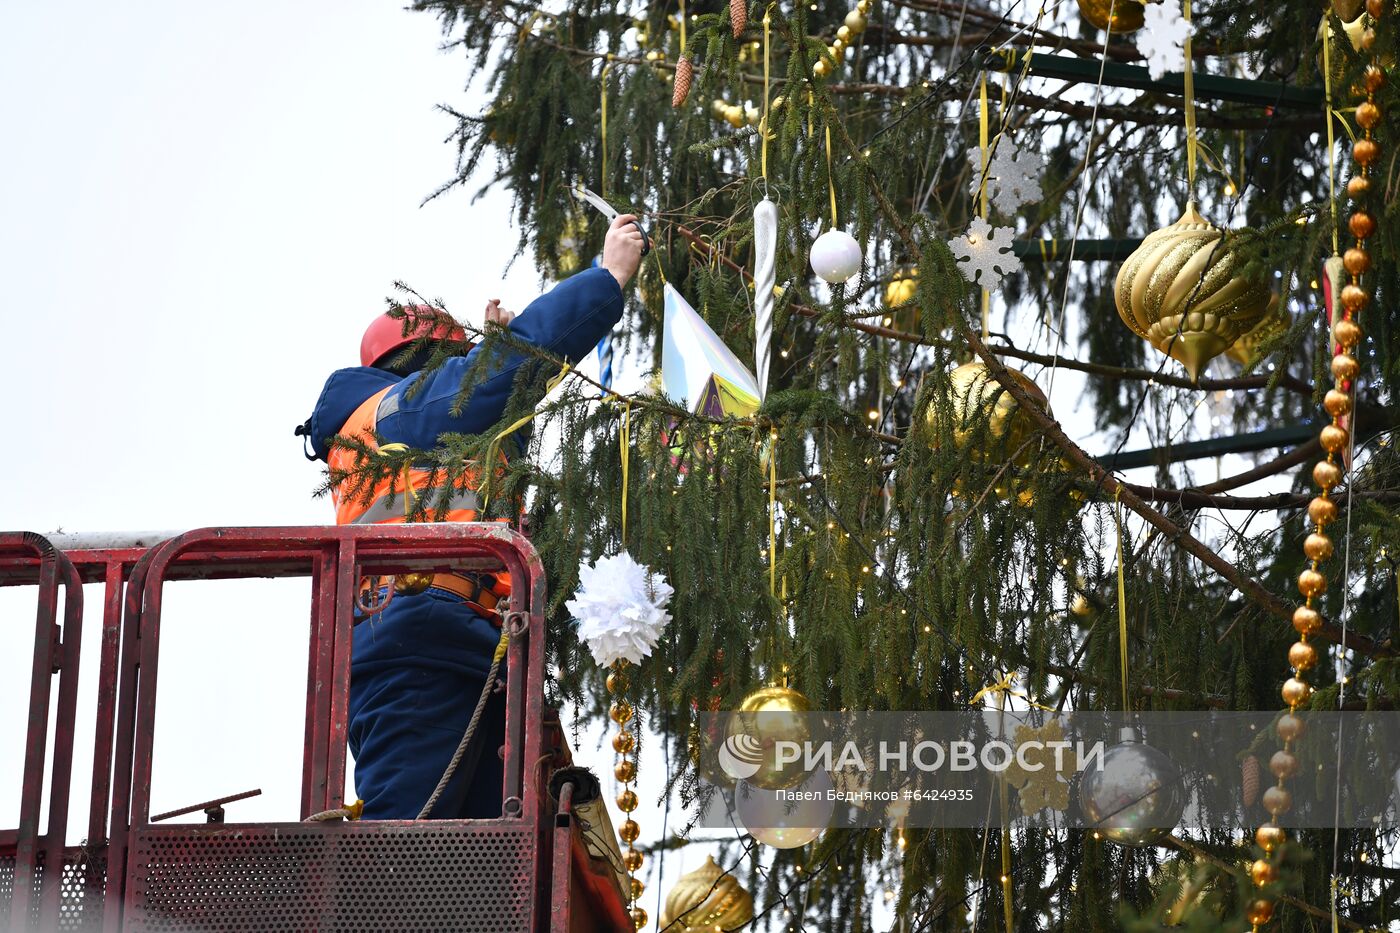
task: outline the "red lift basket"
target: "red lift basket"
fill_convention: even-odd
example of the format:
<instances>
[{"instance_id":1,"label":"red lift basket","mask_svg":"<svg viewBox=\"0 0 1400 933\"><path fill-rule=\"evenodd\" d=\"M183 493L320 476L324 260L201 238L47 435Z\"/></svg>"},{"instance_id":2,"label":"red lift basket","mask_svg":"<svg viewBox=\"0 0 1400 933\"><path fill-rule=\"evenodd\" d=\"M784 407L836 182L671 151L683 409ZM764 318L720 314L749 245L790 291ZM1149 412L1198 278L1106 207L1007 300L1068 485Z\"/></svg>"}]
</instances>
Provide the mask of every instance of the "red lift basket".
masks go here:
<instances>
[{"instance_id":1,"label":"red lift basket","mask_svg":"<svg viewBox=\"0 0 1400 933\"><path fill-rule=\"evenodd\" d=\"M0 920L15 930L443 930L578 933L632 929L615 865L590 851L566 781L555 798L547 791L553 773L572 763L557 716L544 702L545 582L542 564L527 539L499 523L424 524L203 529L156 541L73 542L25 533L0 534L0 585L39 585L19 827L0 831ZM343 806L352 609L362 577L445 571L508 571L514 584L509 614L502 817L489 820L302 822L310 814ZM300 816L297 822L177 824L151 822L150 795L164 583L173 580L310 575L312 595ZM92 792L85 845L65 847L82 625L82 582L105 583ZM52 763L47 826L40 830L44 774ZM57 676L57 704L49 704Z\"/></svg>"}]
</instances>

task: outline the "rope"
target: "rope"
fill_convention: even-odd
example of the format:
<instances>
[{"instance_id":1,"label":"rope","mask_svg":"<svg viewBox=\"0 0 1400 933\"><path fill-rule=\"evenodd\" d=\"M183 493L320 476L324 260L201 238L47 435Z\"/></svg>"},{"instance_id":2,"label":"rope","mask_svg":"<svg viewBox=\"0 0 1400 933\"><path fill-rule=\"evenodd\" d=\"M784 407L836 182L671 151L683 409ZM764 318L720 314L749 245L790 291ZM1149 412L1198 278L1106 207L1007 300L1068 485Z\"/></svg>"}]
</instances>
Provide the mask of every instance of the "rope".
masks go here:
<instances>
[{"instance_id":1,"label":"rope","mask_svg":"<svg viewBox=\"0 0 1400 933\"><path fill-rule=\"evenodd\" d=\"M358 799L353 803L342 807L319 812L307 817L303 822L313 823L318 822L326 822L342 820L359 820L363 814L364 800Z\"/></svg>"},{"instance_id":2,"label":"rope","mask_svg":"<svg viewBox=\"0 0 1400 933\"><path fill-rule=\"evenodd\" d=\"M415 819L421 820L428 819L433 809L438 802L455 773L469 746L482 716L487 702L496 682L499 668L509 642L509 633L503 628L481 693L472 716L459 744L434 790Z\"/></svg>"}]
</instances>

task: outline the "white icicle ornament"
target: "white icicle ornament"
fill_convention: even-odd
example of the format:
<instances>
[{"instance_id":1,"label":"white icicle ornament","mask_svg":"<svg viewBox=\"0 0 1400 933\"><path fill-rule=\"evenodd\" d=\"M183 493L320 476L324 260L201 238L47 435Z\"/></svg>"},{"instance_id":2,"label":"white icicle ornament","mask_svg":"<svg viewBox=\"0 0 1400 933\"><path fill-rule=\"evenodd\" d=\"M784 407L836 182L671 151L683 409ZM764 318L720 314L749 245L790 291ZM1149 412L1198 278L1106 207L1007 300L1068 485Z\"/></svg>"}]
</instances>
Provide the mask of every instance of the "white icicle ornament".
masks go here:
<instances>
[{"instance_id":1,"label":"white icicle ornament","mask_svg":"<svg viewBox=\"0 0 1400 933\"><path fill-rule=\"evenodd\" d=\"M862 254L859 244L851 235L842 230L832 229L821 235L811 246L810 260L813 271L826 282L833 284L842 283L859 272L862 264Z\"/></svg>"},{"instance_id":2,"label":"white icicle ornament","mask_svg":"<svg viewBox=\"0 0 1400 933\"><path fill-rule=\"evenodd\" d=\"M566 607L577 623L579 639L587 646L600 666L608 668L621 659L637 664L650 655L663 629L672 618L665 608L674 591L662 574L652 572L623 551L616 555L599 559L592 565L585 563L580 566L580 583L573 599L566 602Z\"/></svg>"}]
</instances>

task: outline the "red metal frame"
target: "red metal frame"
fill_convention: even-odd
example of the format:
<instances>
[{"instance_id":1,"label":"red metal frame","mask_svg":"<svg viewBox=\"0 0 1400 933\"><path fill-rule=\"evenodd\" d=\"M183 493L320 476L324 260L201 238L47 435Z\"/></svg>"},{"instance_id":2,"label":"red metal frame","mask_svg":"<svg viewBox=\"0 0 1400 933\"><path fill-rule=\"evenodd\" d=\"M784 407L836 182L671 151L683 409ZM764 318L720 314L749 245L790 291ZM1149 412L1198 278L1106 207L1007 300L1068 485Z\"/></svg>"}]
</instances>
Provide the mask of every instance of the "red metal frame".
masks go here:
<instances>
[{"instance_id":1,"label":"red metal frame","mask_svg":"<svg viewBox=\"0 0 1400 933\"><path fill-rule=\"evenodd\" d=\"M43 537L29 533L0 533L0 556L37 561L38 596L19 819L12 845L14 868L8 923L18 929L31 921L36 884L38 880L38 924L57 923L65 837L67 828L83 611L83 595L78 574L72 563ZM53 675L60 676L47 830L41 837L39 828L50 721ZM60 586L64 607L62 625L56 621ZM41 877L41 864L49 868Z\"/></svg>"},{"instance_id":2,"label":"red metal frame","mask_svg":"<svg viewBox=\"0 0 1400 933\"><path fill-rule=\"evenodd\" d=\"M465 841L490 837L529 842L520 883L529 883L528 930L630 929L621 890L588 854L568 803L557 809L545 792L551 768L569 760L561 733L544 704L544 573L538 556L525 538L499 523L202 529L150 547L70 552L71 561L37 536L0 535L0 584L40 583L38 633L55 632L57 585L67 586L64 627L36 644L22 827L13 837L17 856L22 849L31 885L38 858L38 790L44 770L43 730L34 717L46 720L52 661L62 652L54 776L44 860L49 866L91 860L83 873L93 896L86 919L101 905L102 926L112 932L143 924L144 862L173 845L198 855L203 845L227 850L230 830L265 848L284 834L312 844L379 840L405 857L440 856L443 831ZM313 580L300 817L343 805L352 605L361 576L420 571L503 569L513 578L513 606L506 623L512 636L507 658L505 761L501 820L314 824L225 824L220 828L150 823L150 792L164 584L167 580L311 575ZM82 581L105 583L103 622L88 847L83 851L63 851L80 640ZM58 916L58 887L46 872L41 897L44 916ZM17 862L13 917L20 920L30 910ZM332 877L319 880L321 893L338 890Z\"/></svg>"}]
</instances>

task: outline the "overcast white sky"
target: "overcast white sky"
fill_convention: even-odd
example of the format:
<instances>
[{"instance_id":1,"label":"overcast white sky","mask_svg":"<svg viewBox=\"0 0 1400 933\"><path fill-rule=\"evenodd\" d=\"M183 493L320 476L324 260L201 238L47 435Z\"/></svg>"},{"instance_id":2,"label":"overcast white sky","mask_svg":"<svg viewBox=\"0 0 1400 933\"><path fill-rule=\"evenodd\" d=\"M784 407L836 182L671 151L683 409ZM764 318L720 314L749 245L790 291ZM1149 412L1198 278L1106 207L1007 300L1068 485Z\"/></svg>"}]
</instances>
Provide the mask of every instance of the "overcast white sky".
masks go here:
<instances>
[{"instance_id":1,"label":"overcast white sky","mask_svg":"<svg viewBox=\"0 0 1400 933\"><path fill-rule=\"evenodd\" d=\"M331 519L328 503L310 498L320 476L293 437L330 370L357 362L360 333L400 278L473 320L492 296L518 311L543 287L527 262L503 276L517 239L500 192L471 205L467 190L418 206L452 172L451 125L435 103L479 112L481 97L464 92L465 63L440 51L437 20L378 0L256 0L228 6L157 0L131 4L11 2L0 8L0 246L8 448L0 463L0 526L41 532L323 523ZM304 582L184 584L171 588L163 647L154 808L165 809L258 786L266 796L232 806L230 819L295 819L300 766L308 601ZM32 592L0 594L0 827L15 826L32 622ZM91 719L79 731L71 838L82 836L90 755ZM1072 415L1081 380L1061 372L1053 401L1062 416ZM81 712L90 717L97 644L89 627ZM589 744L579 756L607 776L612 762ZM659 833L660 816L643 812L644 839ZM644 778L660 780L660 760L641 764ZM669 860L668 873L699 858L698 852Z\"/></svg>"}]
</instances>

